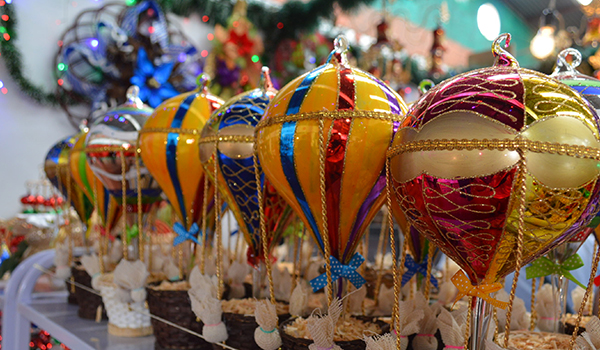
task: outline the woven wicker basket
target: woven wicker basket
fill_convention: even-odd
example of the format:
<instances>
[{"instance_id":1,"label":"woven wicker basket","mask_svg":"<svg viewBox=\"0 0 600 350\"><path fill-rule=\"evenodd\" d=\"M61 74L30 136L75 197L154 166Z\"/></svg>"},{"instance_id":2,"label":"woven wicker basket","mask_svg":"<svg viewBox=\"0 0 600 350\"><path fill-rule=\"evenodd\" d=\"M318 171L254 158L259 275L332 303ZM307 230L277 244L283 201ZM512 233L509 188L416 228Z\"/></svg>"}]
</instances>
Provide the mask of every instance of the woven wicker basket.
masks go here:
<instances>
[{"instance_id":1,"label":"woven wicker basket","mask_svg":"<svg viewBox=\"0 0 600 350\"><path fill-rule=\"evenodd\" d=\"M227 327L228 337L226 344L235 348L242 350L263 350L254 342L254 333L257 327L259 327L253 315L245 315L223 312L223 321ZM288 313L283 315L279 315L279 322L289 319L290 315ZM213 344L213 350L221 350L223 349L220 345Z\"/></svg>"},{"instance_id":2,"label":"woven wicker basket","mask_svg":"<svg viewBox=\"0 0 600 350\"><path fill-rule=\"evenodd\" d=\"M151 314L160 317L197 333L202 334L203 323L197 319L191 308L191 304L187 291L179 290L158 290L152 287L159 283L147 286L147 302ZM156 338L155 349L174 349L181 350L212 349L212 344L206 342L202 339L152 318L151 322L155 338Z\"/></svg>"},{"instance_id":3,"label":"woven wicker basket","mask_svg":"<svg viewBox=\"0 0 600 350\"><path fill-rule=\"evenodd\" d=\"M296 338L286 333L284 330L286 326L294 321L296 317L293 317L280 324L279 331L283 344L281 349L288 350L304 350L308 349L308 346L313 343L314 340L302 338ZM365 350L366 346L365 342L361 338L356 340L348 341L339 341L335 343L343 349L346 350ZM379 325L382 330L382 334L389 332L389 324L371 317L359 316L355 317L364 321L373 322Z\"/></svg>"},{"instance_id":4,"label":"woven wicker basket","mask_svg":"<svg viewBox=\"0 0 600 350\"><path fill-rule=\"evenodd\" d=\"M555 343L557 349L565 350L569 349L571 337L570 335L555 333L540 332L520 331L511 331L509 337L509 347L517 349L531 349L533 348L542 349L545 344L550 343ZM495 342L503 345L505 333L500 333Z\"/></svg>"},{"instance_id":5,"label":"woven wicker basket","mask_svg":"<svg viewBox=\"0 0 600 350\"><path fill-rule=\"evenodd\" d=\"M74 305L78 305L77 297L75 291L75 286L70 283L71 277L69 277L69 280L65 282L68 293L68 297L67 300L68 304Z\"/></svg>"},{"instance_id":6,"label":"woven wicker basket","mask_svg":"<svg viewBox=\"0 0 600 350\"><path fill-rule=\"evenodd\" d=\"M96 320L99 308L101 308L101 319L106 320L108 319L105 308L103 304L102 297L87 291L79 287L75 287L75 293L78 306L79 304L78 316L85 319ZM76 265L71 268L71 271L74 281L91 289L91 276L85 271L81 265ZM68 290L71 290L70 286Z\"/></svg>"},{"instance_id":7,"label":"woven wicker basket","mask_svg":"<svg viewBox=\"0 0 600 350\"><path fill-rule=\"evenodd\" d=\"M117 293L118 288L113 282L113 277L112 273L101 275L99 283L103 301L106 308L109 322L108 332L112 335L123 337L140 337L150 335L153 333L148 310L144 302L136 303L124 303L118 298Z\"/></svg>"}]
</instances>

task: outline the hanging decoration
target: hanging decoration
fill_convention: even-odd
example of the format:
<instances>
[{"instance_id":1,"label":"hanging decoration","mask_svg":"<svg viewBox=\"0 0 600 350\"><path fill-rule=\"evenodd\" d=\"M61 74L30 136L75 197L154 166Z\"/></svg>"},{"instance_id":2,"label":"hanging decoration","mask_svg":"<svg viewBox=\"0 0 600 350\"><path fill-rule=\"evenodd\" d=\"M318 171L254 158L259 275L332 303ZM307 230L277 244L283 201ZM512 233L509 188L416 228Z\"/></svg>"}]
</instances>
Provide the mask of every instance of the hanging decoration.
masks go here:
<instances>
[{"instance_id":1,"label":"hanging decoration","mask_svg":"<svg viewBox=\"0 0 600 350\"><path fill-rule=\"evenodd\" d=\"M392 189L410 224L459 265L470 278L457 276L456 281L460 293L478 297L495 289L502 278L516 269L515 281L521 267L567 240L590 222L597 213L600 188L598 184L599 121L596 114L576 92L565 85L540 73L520 68L515 59L499 45L503 40L510 43L510 34L502 34L491 47L497 61L493 67L465 73L434 87L412 108L397 134L392 149L389 153ZM484 317L485 304L478 304L475 317ZM567 140L562 138L566 129L573 137ZM485 334L485 329L475 328L476 334Z\"/></svg>"},{"instance_id":2,"label":"hanging decoration","mask_svg":"<svg viewBox=\"0 0 600 350\"><path fill-rule=\"evenodd\" d=\"M190 231L195 224L199 224L204 216L211 223L213 218L214 198L214 187L205 180L206 174L203 169L198 154L198 146L199 132L204 126L213 112L224 103L221 99L209 93L207 88L208 76L202 75L198 77L199 87L193 91L182 94L167 100L159 106L146 122L140 132L139 145L141 152L141 157L148 170L156 180L169 200L175 211L184 231Z\"/></svg>"},{"instance_id":3,"label":"hanging decoration","mask_svg":"<svg viewBox=\"0 0 600 350\"><path fill-rule=\"evenodd\" d=\"M256 267L265 259L262 249L259 215L259 200L258 191L262 191L263 206L268 237L267 250L268 255L278 243L283 233L293 217L292 210L285 201L275 190L270 182L261 175L261 183L257 183L255 171L257 166L254 155L254 138L255 128L263 116L265 110L277 91L273 88L268 67L262 69L261 87L236 96L228 101L213 114L202 131L200 142L200 159L209 177L218 189L235 217L248 245L247 255L249 264Z\"/></svg>"},{"instance_id":4,"label":"hanging decoration","mask_svg":"<svg viewBox=\"0 0 600 350\"><path fill-rule=\"evenodd\" d=\"M384 83L371 75L348 64L346 53L348 46L346 38L341 36L336 39L336 45L327 63L295 79L282 89L269 105L264 117L257 127L258 155L267 177L309 228L327 261L332 257L349 269L355 268L348 265L355 256L356 249L367 227L384 202L385 175L384 171L385 153L390 144L395 131L407 109L402 99Z\"/></svg>"},{"instance_id":5,"label":"hanging decoration","mask_svg":"<svg viewBox=\"0 0 600 350\"><path fill-rule=\"evenodd\" d=\"M69 155L70 151L74 146L77 140L82 135L74 135L60 141L51 148L47 154L44 164L44 170L47 177L54 186L65 198L69 198L73 207L83 222L88 222L94 209L91 201L84 195L84 191L78 186L76 182L71 176L69 168Z\"/></svg>"}]
</instances>

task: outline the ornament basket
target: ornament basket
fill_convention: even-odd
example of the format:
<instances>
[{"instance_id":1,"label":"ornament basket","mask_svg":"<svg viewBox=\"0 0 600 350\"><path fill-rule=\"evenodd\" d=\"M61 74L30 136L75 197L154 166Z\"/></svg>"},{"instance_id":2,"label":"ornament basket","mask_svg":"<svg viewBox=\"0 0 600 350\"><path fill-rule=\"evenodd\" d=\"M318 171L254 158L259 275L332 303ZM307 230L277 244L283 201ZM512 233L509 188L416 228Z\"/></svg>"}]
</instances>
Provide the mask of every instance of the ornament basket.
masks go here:
<instances>
[{"instance_id":1,"label":"ornament basket","mask_svg":"<svg viewBox=\"0 0 600 350\"><path fill-rule=\"evenodd\" d=\"M150 313L197 333L202 334L203 323L197 319L191 308L189 296L187 290L161 290L154 288L158 283L154 283L146 286L147 298L147 302ZM186 350L212 349L212 345L197 337L186 332L177 329L163 322L153 319L151 321L154 334L156 340L155 345L155 349Z\"/></svg>"},{"instance_id":2,"label":"ornament basket","mask_svg":"<svg viewBox=\"0 0 600 350\"><path fill-rule=\"evenodd\" d=\"M79 306L78 312L78 316L85 319L96 320L98 316L98 310L101 310L101 320L107 320L108 318L103 302L102 297L76 286L75 291L77 302ZM71 271L74 282L92 289L91 282L92 278L83 268L81 265L76 265L71 268ZM68 290L71 290L70 286Z\"/></svg>"},{"instance_id":3,"label":"ornament basket","mask_svg":"<svg viewBox=\"0 0 600 350\"><path fill-rule=\"evenodd\" d=\"M75 286L71 284L71 278L69 278L69 280L65 282L68 293L67 302L72 305L79 305L78 302Z\"/></svg>"},{"instance_id":4,"label":"ornament basket","mask_svg":"<svg viewBox=\"0 0 600 350\"><path fill-rule=\"evenodd\" d=\"M228 338L225 344L241 350L261 350L254 340L254 332L259 327L253 314L249 315L240 314L227 312L223 312L223 321L227 328ZM290 318L290 314L284 314L278 316L280 324ZM220 350L223 348L217 345L213 345L213 350Z\"/></svg>"},{"instance_id":5,"label":"ornament basket","mask_svg":"<svg viewBox=\"0 0 600 350\"><path fill-rule=\"evenodd\" d=\"M120 300L118 296L118 287L113 281L113 277L112 272L101 276L99 281L101 293L108 317L108 331L110 335L122 337L140 337L152 335L153 331L148 310L144 302L136 303L125 303Z\"/></svg>"},{"instance_id":6,"label":"ornament basket","mask_svg":"<svg viewBox=\"0 0 600 350\"><path fill-rule=\"evenodd\" d=\"M287 350L304 350L308 349L310 344L313 344L313 339L297 338L290 335L285 332L285 327L293 322L296 318L295 316L280 324L279 331L282 341L282 349ZM346 350L365 350L366 344L363 339L355 339L357 340L345 341L336 341L335 344ZM363 321L375 323L381 327L381 334L389 332L390 328L389 324L376 318L363 316L352 316Z\"/></svg>"}]
</instances>

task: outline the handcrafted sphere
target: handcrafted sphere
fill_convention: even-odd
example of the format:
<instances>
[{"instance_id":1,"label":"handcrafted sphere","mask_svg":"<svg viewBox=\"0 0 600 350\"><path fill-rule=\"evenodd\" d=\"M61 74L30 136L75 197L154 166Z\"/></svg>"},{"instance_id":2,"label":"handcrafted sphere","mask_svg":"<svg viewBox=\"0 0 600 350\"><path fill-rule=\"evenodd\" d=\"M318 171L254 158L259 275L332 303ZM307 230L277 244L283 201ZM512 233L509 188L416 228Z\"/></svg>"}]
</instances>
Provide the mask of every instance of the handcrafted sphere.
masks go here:
<instances>
[{"instance_id":1,"label":"handcrafted sphere","mask_svg":"<svg viewBox=\"0 0 600 350\"><path fill-rule=\"evenodd\" d=\"M193 224L199 222L203 214L205 174L198 156L198 144L199 134L213 111L220 107L224 101L209 93L206 87L209 80L207 76L201 75L199 79L199 89L168 99L156 108L153 114L149 117L140 133L139 144L142 160L173 206L183 225L189 230ZM212 212L214 190L211 185L207 192L207 216Z\"/></svg>"},{"instance_id":2,"label":"handcrafted sphere","mask_svg":"<svg viewBox=\"0 0 600 350\"><path fill-rule=\"evenodd\" d=\"M292 217L292 211L285 201L266 180L266 184L257 184L256 180L254 156L254 135L256 126L262 118L266 108L277 92L272 86L268 67L263 67L261 87L236 96L227 101L221 108L215 111L202 130L200 144L200 159L210 179L215 183L237 220L239 226L248 244L248 262L255 266L263 255L261 241L259 206L257 191L262 190L263 203L268 241L268 253L278 244L285 227ZM215 150L218 146L218 164L217 179L215 179Z\"/></svg>"},{"instance_id":3,"label":"handcrafted sphere","mask_svg":"<svg viewBox=\"0 0 600 350\"><path fill-rule=\"evenodd\" d=\"M595 113L577 93L565 85L538 72L519 68L517 61L499 46L502 39L511 40L506 33L494 42L493 51L497 58L494 67L468 72L450 79L433 88L411 109L396 136L390 156L392 190L410 225L433 242L467 272L473 284L496 281L514 270L516 263L517 239L519 223L520 187L525 182L524 224L522 266L566 240L590 222L598 210L598 161L582 154L588 151L593 153L599 146L599 121ZM520 166L526 170L524 181L519 178Z\"/></svg>"},{"instance_id":4,"label":"handcrafted sphere","mask_svg":"<svg viewBox=\"0 0 600 350\"><path fill-rule=\"evenodd\" d=\"M94 173L104 185L112 196L121 204L123 194L121 181L125 181L126 197L127 204L137 205L137 176L135 155L139 130L143 127L147 119L152 114L153 109L143 104L137 96L140 89L133 85L128 91L128 102L109 111L92 121L86 140L86 150L88 163ZM151 176L141 160L140 162L140 186L142 193L142 204L149 204L159 200L161 192L157 182ZM122 153L124 159L120 158Z\"/></svg>"},{"instance_id":5,"label":"handcrafted sphere","mask_svg":"<svg viewBox=\"0 0 600 350\"><path fill-rule=\"evenodd\" d=\"M385 200L385 155L396 129L404 118L407 108L401 97L380 80L365 72L348 65L344 52L347 48L346 38L338 37L333 51L327 63L297 78L282 88L269 105L263 119L257 128L257 141L260 162L267 177L312 232L316 241L324 254L323 223L326 217L330 253L344 264L351 259L366 228ZM324 190L323 197L320 190L322 185Z\"/></svg>"}]
</instances>

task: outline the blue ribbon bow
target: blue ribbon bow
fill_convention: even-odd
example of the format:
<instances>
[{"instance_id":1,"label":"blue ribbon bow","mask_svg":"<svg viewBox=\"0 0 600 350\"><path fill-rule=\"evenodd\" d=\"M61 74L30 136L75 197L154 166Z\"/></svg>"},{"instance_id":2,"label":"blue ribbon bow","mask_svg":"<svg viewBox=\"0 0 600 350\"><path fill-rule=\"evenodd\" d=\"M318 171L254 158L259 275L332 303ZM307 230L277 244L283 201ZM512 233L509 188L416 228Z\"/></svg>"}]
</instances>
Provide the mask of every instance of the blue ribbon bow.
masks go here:
<instances>
[{"instance_id":1,"label":"blue ribbon bow","mask_svg":"<svg viewBox=\"0 0 600 350\"><path fill-rule=\"evenodd\" d=\"M332 282L334 282L343 277L349 280L357 289L363 286L367 282L356 270L365 260L361 254L355 253L348 265L343 265L339 260L332 256L330 257ZM327 284L327 276L325 272L319 276L311 280L310 283L314 293L324 288Z\"/></svg>"},{"instance_id":2,"label":"blue ribbon bow","mask_svg":"<svg viewBox=\"0 0 600 350\"><path fill-rule=\"evenodd\" d=\"M402 277L401 284L403 287L417 272L426 277L427 275L427 261L428 259L426 254L423 263L417 264L411 255L406 255L405 263L406 271ZM436 278L432 274L430 277L430 282L438 289L438 283Z\"/></svg>"},{"instance_id":3,"label":"blue ribbon bow","mask_svg":"<svg viewBox=\"0 0 600 350\"><path fill-rule=\"evenodd\" d=\"M199 231L199 227L198 227L197 223L193 223L193 224L188 232L181 223L177 222L173 226L174 231L177 235L173 242L173 246L177 246L187 240L191 240L197 244L200 244L195 236Z\"/></svg>"}]
</instances>

